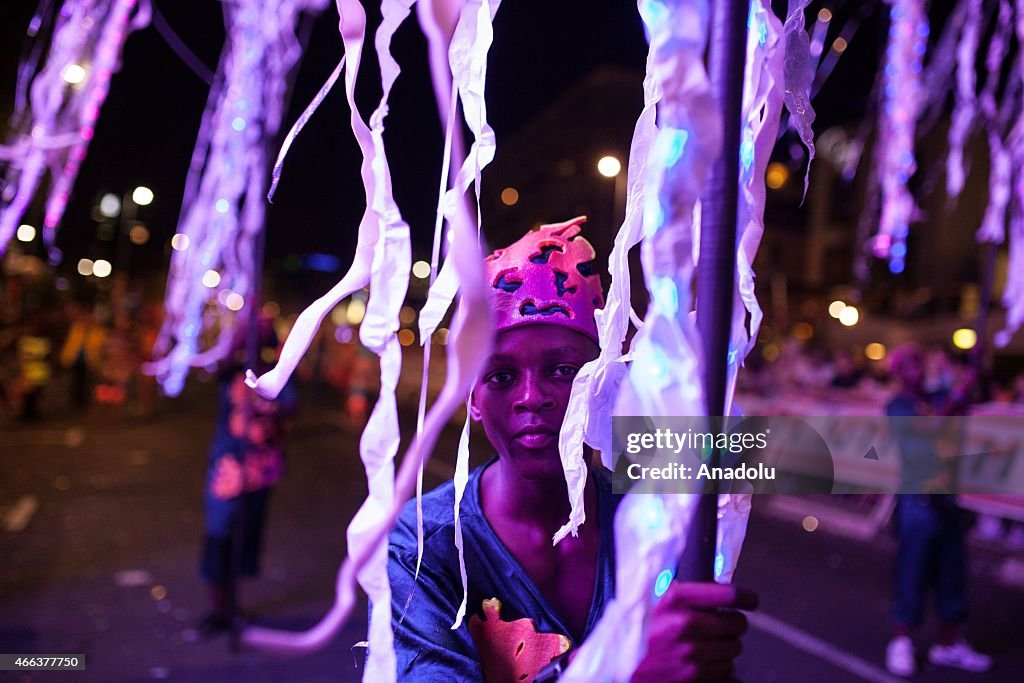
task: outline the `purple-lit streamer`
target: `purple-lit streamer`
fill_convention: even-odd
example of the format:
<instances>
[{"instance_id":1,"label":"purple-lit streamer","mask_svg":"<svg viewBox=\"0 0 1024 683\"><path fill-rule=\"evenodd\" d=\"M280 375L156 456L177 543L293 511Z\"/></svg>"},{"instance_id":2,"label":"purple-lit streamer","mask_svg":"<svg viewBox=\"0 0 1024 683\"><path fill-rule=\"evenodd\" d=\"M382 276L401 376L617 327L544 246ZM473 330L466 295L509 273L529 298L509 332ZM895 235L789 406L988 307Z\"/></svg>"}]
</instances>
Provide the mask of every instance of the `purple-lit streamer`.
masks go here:
<instances>
[{"instance_id":1,"label":"purple-lit streamer","mask_svg":"<svg viewBox=\"0 0 1024 683\"><path fill-rule=\"evenodd\" d=\"M71 190L94 134L99 113L108 93L112 76L119 67L121 50L129 32L146 24L149 19L147 2L136 12L136 0L65 0L56 19L44 66L32 79L28 98L29 114L22 117L7 143L5 156L12 160L3 179L7 185L0 199L0 254L4 250L40 189L48 171L52 182L46 192L42 237L52 263L60 260L55 245L56 231L68 202ZM76 67L82 70L81 83L65 81L66 69ZM22 69L18 79L28 78L30 64Z\"/></svg>"},{"instance_id":2,"label":"purple-lit streamer","mask_svg":"<svg viewBox=\"0 0 1024 683\"><path fill-rule=\"evenodd\" d=\"M1014 102L1006 106L1012 106L1017 118L1006 145L1011 152L1013 179L1010 207L1009 234L1009 250L1007 270L1007 280L1003 291L1002 302L1006 310L1005 326L995 336L995 344L1004 348L1024 323L1024 102L1019 105ZM1017 88L1024 86L1024 60L1018 55L1004 99L1017 100L1024 89L1014 90L1011 86L1015 80ZM1016 0L1014 24L1018 47L1024 46L1024 0Z\"/></svg>"},{"instance_id":3,"label":"purple-lit streamer","mask_svg":"<svg viewBox=\"0 0 1024 683\"><path fill-rule=\"evenodd\" d=\"M872 246L876 257L888 259L890 270L900 274L904 268L909 227L917 211L915 202L908 188L908 182L916 169L914 151L915 129L921 109L923 95L921 75L929 28L923 0L889 0L892 7L889 40L884 61L883 104L877 148L876 168L882 192L882 207L879 229Z\"/></svg>"},{"instance_id":4,"label":"purple-lit streamer","mask_svg":"<svg viewBox=\"0 0 1024 683\"><path fill-rule=\"evenodd\" d=\"M221 361L230 353L241 306L255 300L256 263L250 246L264 224L267 144L280 126L289 75L302 54L295 32L301 13L322 10L326 0L280 0L273 2L243 1L224 5L228 39L208 101L192 160L178 232L187 238L187 248L173 252L165 301L166 316L156 344L158 358L147 366L147 371L157 376L167 394L177 396L191 367L205 367ZM203 281L207 272L216 273L217 277Z\"/></svg>"},{"instance_id":5,"label":"purple-lit streamer","mask_svg":"<svg viewBox=\"0 0 1024 683\"><path fill-rule=\"evenodd\" d=\"M1000 107L996 100L996 94L1001 78L1004 60L1008 51L1010 34L1013 29L1013 12L1010 0L1000 0L995 28L986 53L986 74L982 90L978 98L978 107L982 114L989 146L990 163L989 200L977 237L978 242L1001 244L1005 238L1005 223L1007 207L1009 203L1012 178L1012 160L1000 119ZM1003 105L1004 110L1015 108L1017 104L1014 97L1005 97Z\"/></svg>"},{"instance_id":6,"label":"purple-lit streamer","mask_svg":"<svg viewBox=\"0 0 1024 683\"><path fill-rule=\"evenodd\" d=\"M955 103L949 134L949 153L947 157L947 189L950 196L957 196L963 188L965 171L963 154L965 141L973 126L977 109L975 61L980 36L982 15L981 0L964 0L967 4L967 14L961 38L957 48L957 61Z\"/></svg>"},{"instance_id":7,"label":"purple-lit streamer","mask_svg":"<svg viewBox=\"0 0 1024 683\"><path fill-rule=\"evenodd\" d=\"M267 197L268 202L272 202L274 196L281 177L284 162L293 142L331 90L344 69L345 60L343 56L315 97L292 126L283 142L273 169L271 185Z\"/></svg>"},{"instance_id":8,"label":"purple-lit streamer","mask_svg":"<svg viewBox=\"0 0 1024 683\"><path fill-rule=\"evenodd\" d=\"M784 91L783 98L792 122L808 152L808 164L805 174L804 191L805 195L809 181L810 167L815 155L813 125L815 114L811 101L811 88L814 80L815 66L810 50L810 39L805 29L804 10L811 0L789 0L787 18L784 27Z\"/></svg>"},{"instance_id":9,"label":"purple-lit streamer","mask_svg":"<svg viewBox=\"0 0 1024 683\"><path fill-rule=\"evenodd\" d=\"M243 637L248 644L286 652L310 651L326 644L348 617L355 603L355 584L386 546L386 538L405 500L412 491L418 471L431 452L441 430L455 410L463 404L489 352L493 330L487 289L484 285L483 257L468 224L456 220L452 225L455 235L447 258L462 289L447 347L448 375L440 396L425 418L422 431L414 438L394 481L392 505L380 506L380 499L368 498L350 529L348 555L339 571L335 602L323 620L304 633L286 633L260 628L247 629ZM470 0L462 10L452 43L453 70L457 57L466 63L453 74L457 83L464 74L473 90L466 96L467 123L474 132L486 128L482 103L487 51L492 39L491 19L496 5L484 0ZM352 106L353 130L364 152L363 177L369 198L379 199L375 175L366 173L368 159L381 148L378 143L368 155L364 146L368 132L351 100L363 31L360 8L344 0L338 2L349 67L346 73L346 92ZM303 326L291 351L294 361L308 343L307 337L334 303L324 306L332 295L339 293L354 270L361 277L358 246L356 264L343 281L299 316ZM372 249L374 263L385 255L384 243L378 251L375 220L361 223L359 242ZM292 368L278 365L279 375L250 376L247 381L261 393L273 391ZM462 169L472 172L470 179L479 181L480 151L475 145ZM375 114L373 124L383 119ZM456 183L463 193L467 186ZM386 91L387 74L382 71ZM489 141L493 155L493 134ZM295 328L288 341L296 337Z\"/></svg>"},{"instance_id":10,"label":"purple-lit streamer","mask_svg":"<svg viewBox=\"0 0 1024 683\"><path fill-rule=\"evenodd\" d=\"M713 98L703 60L710 8L705 0L640 0L638 6L650 40L649 76L663 94L657 108L659 128L647 160L643 200L643 234L641 258L651 302L644 321L632 344L632 364L618 394L615 414L700 415L704 413L703 393L699 380L699 337L690 313L693 271L694 211L708 173L721 150L721 119ZM563 676L563 681L628 681L646 650L646 625L654 601L654 579L681 556L695 499L692 495L628 494L619 506L615 521L617 576L615 597Z\"/></svg>"}]
</instances>

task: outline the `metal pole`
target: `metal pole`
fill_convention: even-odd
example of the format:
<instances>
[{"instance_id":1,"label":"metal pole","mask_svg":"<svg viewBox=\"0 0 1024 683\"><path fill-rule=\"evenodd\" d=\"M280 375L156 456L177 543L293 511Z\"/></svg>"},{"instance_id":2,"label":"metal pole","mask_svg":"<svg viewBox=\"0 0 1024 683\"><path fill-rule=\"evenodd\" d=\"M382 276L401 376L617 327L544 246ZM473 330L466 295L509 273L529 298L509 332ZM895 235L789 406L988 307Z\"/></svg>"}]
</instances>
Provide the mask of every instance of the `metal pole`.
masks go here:
<instances>
[{"instance_id":1,"label":"metal pole","mask_svg":"<svg viewBox=\"0 0 1024 683\"><path fill-rule=\"evenodd\" d=\"M721 156L713 167L702 200L702 221L700 239L700 256L697 271L697 323L703 343L706 406L713 430L725 427L715 422L725 413L726 380L736 265L736 232L741 130L741 114L747 29L748 3L731 0L717 0L712 7L708 70L712 93L722 113L723 143ZM713 581L717 530L717 483L709 482L699 500L678 574L684 580ZM709 466L718 466L719 456L714 450L710 456Z\"/></svg>"}]
</instances>

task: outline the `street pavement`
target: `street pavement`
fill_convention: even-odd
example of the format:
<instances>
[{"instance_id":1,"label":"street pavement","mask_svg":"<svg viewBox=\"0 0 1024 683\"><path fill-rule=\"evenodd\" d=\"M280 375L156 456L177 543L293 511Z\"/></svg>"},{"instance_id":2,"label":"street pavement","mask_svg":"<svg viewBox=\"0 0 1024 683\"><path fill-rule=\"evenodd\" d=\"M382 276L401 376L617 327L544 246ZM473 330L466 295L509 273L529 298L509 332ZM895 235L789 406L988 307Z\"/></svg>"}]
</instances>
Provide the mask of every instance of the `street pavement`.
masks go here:
<instances>
[{"instance_id":1,"label":"street pavement","mask_svg":"<svg viewBox=\"0 0 1024 683\"><path fill-rule=\"evenodd\" d=\"M56 384L48 398L44 420L27 426L6 419L0 427L0 653L85 653L86 672L0 673L0 681L359 681L366 625L365 600L327 648L305 657L283 657L251 650L232 652L226 637L198 641L192 628L206 608L203 587L196 577L202 519L202 486L207 446L212 435L215 405L213 385L192 381L181 398L163 401L156 416L148 420L74 414L64 407ZM897 680L884 671L883 656L888 635L889 583L895 543L885 532L869 544L832 534L825 518L814 532L766 515L758 500L735 580L758 591L762 600L737 667L742 682L826 681L830 683ZM329 393L314 402L307 397L288 446L288 474L272 495L261 577L242 586L242 608L254 624L296 630L310 628L325 614L332 603L336 571L345 553L345 528L366 491L354 435L341 427ZM1024 590L1000 584L994 577L1005 553L993 548L971 545L971 616L968 633L975 645L996 657L997 668L986 676L924 666L915 681L1020 681L1024 672ZM452 471L458 429L446 430L426 479L428 489ZM404 405L401 418L408 436L416 419L411 405ZM921 646L935 630L931 622L922 633Z\"/></svg>"}]
</instances>

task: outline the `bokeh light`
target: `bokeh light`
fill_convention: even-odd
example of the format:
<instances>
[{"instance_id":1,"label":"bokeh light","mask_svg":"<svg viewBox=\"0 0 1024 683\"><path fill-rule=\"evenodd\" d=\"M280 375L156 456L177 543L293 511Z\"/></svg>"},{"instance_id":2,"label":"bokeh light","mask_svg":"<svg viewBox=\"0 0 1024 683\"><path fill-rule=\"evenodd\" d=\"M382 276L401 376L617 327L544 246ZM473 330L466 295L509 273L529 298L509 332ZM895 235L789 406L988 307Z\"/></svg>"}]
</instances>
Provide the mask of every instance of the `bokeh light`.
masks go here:
<instances>
[{"instance_id":1,"label":"bokeh light","mask_svg":"<svg viewBox=\"0 0 1024 683\"><path fill-rule=\"evenodd\" d=\"M774 190L778 190L784 186L788 180L790 174L788 168L785 164L778 162L773 162L768 165L766 173L765 180L767 187Z\"/></svg>"},{"instance_id":2,"label":"bokeh light","mask_svg":"<svg viewBox=\"0 0 1024 683\"><path fill-rule=\"evenodd\" d=\"M236 292L230 292L225 300L225 306L232 311L239 311L244 305L244 298Z\"/></svg>"},{"instance_id":3,"label":"bokeh light","mask_svg":"<svg viewBox=\"0 0 1024 683\"><path fill-rule=\"evenodd\" d=\"M144 225L136 224L130 229L129 236L130 240L133 244L142 245L148 242L150 235L149 230Z\"/></svg>"},{"instance_id":4,"label":"bokeh light","mask_svg":"<svg viewBox=\"0 0 1024 683\"><path fill-rule=\"evenodd\" d=\"M417 260L412 266L412 273L416 278L425 279L429 277L430 273L430 264L423 260Z\"/></svg>"},{"instance_id":5,"label":"bokeh light","mask_svg":"<svg viewBox=\"0 0 1024 683\"><path fill-rule=\"evenodd\" d=\"M794 325L792 333L795 338L801 340L808 340L813 336L814 332L813 326L806 322L799 322Z\"/></svg>"},{"instance_id":6,"label":"bokeh light","mask_svg":"<svg viewBox=\"0 0 1024 683\"><path fill-rule=\"evenodd\" d=\"M64 81L69 84L76 85L81 83L85 80L87 72L84 67L76 63L71 63L62 68L61 75Z\"/></svg>"},{"instance_id":7,"label":"bokeh light","mask_svg":"<svg viewBox=\"0 0 1024 683\"><path fill-rule=\"evenodd\" d=\"M599 173L605 177L612 178L618 176L621 171L621 163L615 156L603 156L598 160L597 167Z\"/></svg>"},{"instance_id":8,"label":"bokeh light","mask_svg":"<svg viewBox=\"0 0 1024 683\"><path fill-rule=\"evenodd\" d=\"M22 242L31 242L36 236L37 232L34 226L26 224L23 224L18 227L16 235L18 240Z\"/></svg>"},{"instance_id":9,"label":"bokeh light","mask_svg":"<svg viewBox=\"0 0 1024 683\"><path fill-rule=\"evenodd\" d=\"M873 342L866 345L864 353L869 360L876 361L882 361L886 356L887 350L884 344Z\"/></svg>"},{"instance_id":10,"label":"bokeh light","mask_svg":"<svg viewBox=\"0 0 1024 683\"><path fill-rule=\"evenodd\" d=\"M109 276L112 271L112 266L110 262L104 259L98 259L93 263L92 274L99 278L104 278Z\"/></svg>"},{"instance_id":11,"label":"bokeh light","mask_svg":"<svg viewBox=\"0 0 1024 683\"><path fill-rule=\"evenodd\" d=\"M410 346L415 343L415 333L411 330L407 329L403 329L399 331L397 336L399 341L402 346Z\"/></svg>"},{"instance_id":12,"label":"bokeh light","mask_svg":"<svg viewBox=\"0 0 1024 683\"><path fill-rule=\"evenodd\" d=\"M848 327L852 327L858 323L860 317L859 310L854 306L846 306L841 312L838 319L841 324Z\"/></svg>"},{"instance_id":13,"label":"bokeh light","mask_svg":"<svg viewBox=\"0 0 1024 683\"><path fill-rule=\"evenodd\" d=\"M208 288L213 288L218 286L221 280L220 274L216 271L211 269L205 272L201 279L203 285Z\"/></svg>"},{"instance_id":14,"label":"bokeh light","mask_svg":"<svg viewBox=\"0 0 1024 683\"><path fill-rule=\"evenodd\" d=\"M348 324L355 325L359 324L365 315L366 303L359 299L353 298L349 303L346 309L346 321Z\"/></svg>"},{"instance_id":15,"label":"bokeh light","mask_svg":"<svg viewBox=\"0 0 1024 683\"><path fill-rule=\"evenodd\" d=\"M503 204L507 206L513 206L519 202L519 193L514 187L507 187L502 190L500 197Z\"/></svg>"},{"instance_id":16,"label":"bokeh light","mask_svg":"<svg viewBox=\"0 0 1024 683\"><path fill-rule=\"evenodd\" d=\"M109 218L115 217L120 213L121 207L121 200L116 194L108 193L101 198L99 205L99 210L102 216Z\"/></svg>"},{"instance_id":17,"label":"bokeh light","mask_svg":"<svg viewBox=\"0 0 1024 683\"><path fill-rule=\"evenodd\" d=\"M977 344L977 335L974 329L966 328L960 328L953 333L952 340L955 347L962 350L970 350Z\"/></svg>"},{"instance_id":18,"label":"bokeh light","mask_svg":"<svg viewBox=\"0 0 1024 683\"><path fill-rule=\"evenodd\" d=\"M182 233L176 233L171 240L171 248L177 251L183 251L189 248L190 240L188 236Z\"/></svg>"},{"instance_id":19,"label":"bokeh light","mask_svg":"<svg viewBox=\"0 0 1024 683\"><path fill-rule=\"evenodd\" d=\"M134 203L140 206L146 206L152 203L154 199L154 194L152 190L144 186L140 186L135 188L132 194L132 199Z\"/></svg>"}]
</instances>

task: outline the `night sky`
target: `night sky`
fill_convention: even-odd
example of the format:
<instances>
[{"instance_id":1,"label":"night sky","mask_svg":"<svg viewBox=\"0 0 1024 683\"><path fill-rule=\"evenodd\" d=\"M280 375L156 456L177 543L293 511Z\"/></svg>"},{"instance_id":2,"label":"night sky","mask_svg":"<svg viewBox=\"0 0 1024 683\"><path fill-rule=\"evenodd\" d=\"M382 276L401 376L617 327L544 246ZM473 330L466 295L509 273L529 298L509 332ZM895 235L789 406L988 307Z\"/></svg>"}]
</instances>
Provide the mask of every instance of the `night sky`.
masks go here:
<instances>
[{"instance_id":1,"label":"night sky","mask_svg":"<svg viewBox=\"0 0 1024 683\"><path fill-rule=\"evenodd\" d=\"M65 264L100 255L90 211L103 192L121 193L141 183L154 189L156 201L141 212L154 238L133 257L138 265L156 269L164 263L167 240L174 231L190 157L208 88L178 57L151 26L128 37L121 71L116 75L61 228L59 243L66 253ZM497 14L488 75L488 115L497 135L499 155L502 143L574 82L598 66L610 64L635 69L640 90L647 47L635 4L626 0L506 0ZM357 147L351 135L341 80L292 146L275 201L268 211L268 261L273 265L289 253L329 252L348 260L364 205ZM397 201L412 226L415 246L426 250L432 228L442 140L427 69L426 43L412 16L398 33L392 49L403 71L393 91L386 135ZM847 51L818 101L818 128L861 117L878 60L883 11L875 10ZM173 28L208 67L214 69L224 38L221 3L213 0L155 0L155 4ZM343 55L334 3L314 23L284 126L289 127ZM5 0L0 13L0 112L5 123L13 104L14 76L28 21L37 3L31 0ZM356 96L365 117L379 100L379 78L369 36ZM860 2L828 2L835 14L829 41ZM500 191L500 180L484 175L484 193ZM368 34L376 27L372 6ZM275 156L283 131L271 150Z\"/></svg>"}]
</instances>

